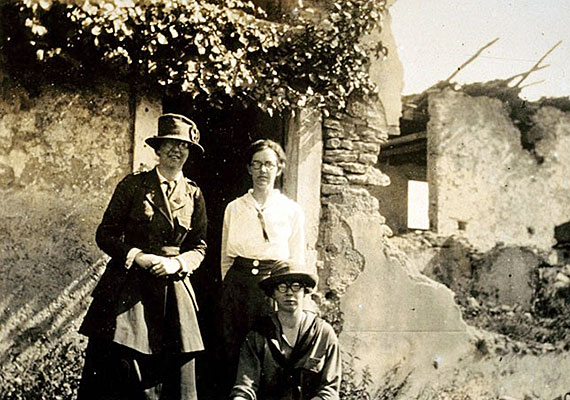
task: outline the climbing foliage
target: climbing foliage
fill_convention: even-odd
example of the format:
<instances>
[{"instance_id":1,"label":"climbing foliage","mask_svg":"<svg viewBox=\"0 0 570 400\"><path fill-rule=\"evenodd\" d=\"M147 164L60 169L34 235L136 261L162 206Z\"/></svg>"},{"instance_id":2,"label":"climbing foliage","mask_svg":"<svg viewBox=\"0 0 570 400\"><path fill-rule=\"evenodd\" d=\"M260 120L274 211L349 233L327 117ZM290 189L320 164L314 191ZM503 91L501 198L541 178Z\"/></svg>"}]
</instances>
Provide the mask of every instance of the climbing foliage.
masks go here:
<instances>
[{"instance_id":1,"label":"climbing foliage","mask_svg":"<svg viewBox=\"0 0 570 400\"><path fill-rule=\"evenodd\" d=\"M39 65L70 75L75 72L95 71L159 87L169 94L184 93L221 108L228 99L237 99L246 104L253 103L270 113L309 105L326 109L342 109L350 94L374 95L375 89L368 72L371 57L385 57L386 51L379 41L364 47L362 38L380 28L381 19L386 7L386 0L314 0L311 6L300 6L284 14L273 7L271 13L245 0L87 0L75 3L69 0L23 0L4 7L6 16L2 18L2 29L6 34L2 44L9 54L8 62L34 58Z\"/></svg>"}]
</instances>

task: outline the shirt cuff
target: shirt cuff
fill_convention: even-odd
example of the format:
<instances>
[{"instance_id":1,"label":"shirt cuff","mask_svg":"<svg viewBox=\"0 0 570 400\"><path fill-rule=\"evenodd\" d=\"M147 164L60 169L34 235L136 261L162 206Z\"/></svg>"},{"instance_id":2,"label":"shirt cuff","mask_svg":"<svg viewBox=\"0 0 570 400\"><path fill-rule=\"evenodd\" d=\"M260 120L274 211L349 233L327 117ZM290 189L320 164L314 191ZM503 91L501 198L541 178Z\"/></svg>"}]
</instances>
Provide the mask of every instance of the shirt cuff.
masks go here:
<instances>
[{"instance_id":1,"label":"shirt cuff","mask_svg":"<svg viewBox=\"0 0 570 400\"><path fill-rule=\"evenodd\" d=\"M185 274L192 272L193 271L190 271L186 262L182 257L174 257L174 259L175 259L180 263L181 269L179 272Z\"/></svg>"},{"instance_id":2,"label":"shirt cuff","mask_svg":"<svg viewBox=\"0 0 570 400\"><path fill-rule=\"evenodd\" d=\"M143 251L137 248L132 248L127 254L127 256L125 262L125 267L127 270L130 269L133 263L136 256L137 255Z\"/></svg>"}]
</instances>

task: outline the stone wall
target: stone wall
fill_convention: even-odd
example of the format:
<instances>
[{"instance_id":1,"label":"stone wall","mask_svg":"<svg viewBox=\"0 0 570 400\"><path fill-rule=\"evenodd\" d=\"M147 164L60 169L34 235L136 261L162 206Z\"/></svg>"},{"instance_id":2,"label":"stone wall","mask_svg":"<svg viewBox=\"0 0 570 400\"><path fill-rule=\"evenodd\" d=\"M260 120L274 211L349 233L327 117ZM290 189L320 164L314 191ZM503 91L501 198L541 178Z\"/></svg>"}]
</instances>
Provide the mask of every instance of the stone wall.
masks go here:
<instances>
[{"instance_id":1,"label":"stone wall","mask_svg":"<svg viewBox=\"0 0 570 400\"><path fill-rule=\"evenodd\" d=\"M507 245L528 246L546 250L554 244L554 227L570 220L570 203L568 197L570 184L570 114L551 107L543 107L534 116L535 128L543 138L535 144L535 155L522 148L520 133L511 120L504 104L498 100L485 97L471 97L449 89L430 96L429 103L430 120L428 126L428 176L430 187L430 203L432 224L440 235L460 234L481 251L485 251L500 243Z\"/></svg>"},{"instance_id":2,"label":"stone wall","mask_svg":"<svg viewBox=\"0 0 570 400\"><path fill-rule=\"evenodd\" d=\"M351 227L346 219L355 214L367 216L372 224L383 228L382 236L391 234L383 218L378 212L378 201L369 194L365 186L388 186L391 180L375 167L381 142L387 139L387 128L383 110L380 104L352 102L346 113L323 119L323 131L324 149L322 166L320 239L319 244L321 265L319 290L326 297L320 309L326 309L331 321L335 324L338 331L342 330L342 316L338 310L340 298L344 295L348 286L355 281L365 267L366 260L354 246L354 240Z\"/></svg>"},{"instance_id":3,"label":"stone wall","mask_svg":"<svg viewBox=\"0 0 570 400\"><path fill-rule=\"evenodd\" d=\"M0 124L0 241L0 367L16 371L48 351L65 335L76 333L78 317L86 310L91 289L103 264L102 255L94 243L95 230L114 187L120 178L131 170L132 122L128 87L115 83L89 83L80 88L48 85L37 87L32 94L5 77L1 79ZM5 370L5 384L11 375ZM18 378L24 381L29 371Z\"/></svg>"},{"instance_id":4,"label":"stone wall","mask_svg":"<svg viewBox=\"0 0 570 400\"><path fill-rule=\"evenodd\" d=\"M390 183L390 179L375 167L381 142L387 139L388 128L382 106L378 104L352 103L346 113L323 121L325 146L322 170L321 202L323 206L320 228L320 255L323 265L320 270L321 311L340 333L340 339L345 360L353 359L355 369L360 372L368 369L374 383L372 390L379 388L384 374L398 364L404 372L413 371L414 388L431 380L437 368L448 367L469 349L471 336L453 300L453 293L442 285L422 276L405 254L390 243L391 232L379 210L379 201L369 193Z\"/></svg>"}]
</instances>

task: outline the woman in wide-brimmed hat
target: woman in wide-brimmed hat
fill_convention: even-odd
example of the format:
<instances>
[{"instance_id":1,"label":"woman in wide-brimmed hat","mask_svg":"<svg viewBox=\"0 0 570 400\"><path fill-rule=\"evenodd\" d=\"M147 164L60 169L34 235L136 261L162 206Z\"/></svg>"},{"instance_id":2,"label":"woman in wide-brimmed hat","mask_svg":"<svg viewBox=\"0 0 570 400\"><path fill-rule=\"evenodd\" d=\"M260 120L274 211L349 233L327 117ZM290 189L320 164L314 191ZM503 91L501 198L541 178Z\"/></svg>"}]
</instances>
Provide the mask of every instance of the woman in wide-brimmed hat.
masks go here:
<instances>
[{"instance_id":1,"label":"woman in wide-brimmed hat","mask_svg":"<svg viewBox=\"0 0 570 400\"><path fill-rule=\"evenodd\" d=\"M280 145L272 140L262 139L251 144L246 154L247 169L252 181L252 188L245 194L229 203L224 214L221 251L221 268L224 290L221 303L223 365L226 369L226 392L234 382L240 345L253 323L258 317L271 313L273 309L270 299L266 298L258 286L258 282L267 275L273 262L280 259L292 259L303 265L305 261L304 215L301 208L298 204L275 189L275 181L282 173L286 165L286 156Z\"/></svg>"},{"instance_id":2,"label":"woman in wide-brimmed hat","mask_svg":"<svg viewBox=\"0 0 570 400\"><path fill-rule=\"evenodd\" d=\"M112 258L93 293L93 301L80 329L89 339L78 399L155 399L196 400L196 388L194 364L195 353L204 349L196 314L196 299L188 276L198 267L204 258L206 246L206 210L201 191L195 183L185 178L182 169L192 150L200 154L204 151L199 142L199 131L194 123L183 115L165 114L158 119L158 134L145 140L155 151L159 159L158 165L152 171L130 174L118 184L96 232L97 245Z\"/></svg>"},{"instance_id":3,"label":"woman in wide-brimmed hat","mask_svg":"<svg viewBox=\"0 0 570 400\"><path fill-rule=\"evenodd\" d=\"M270 316L262 317L248 334L241 348L236 380L230 395L230 399L247 400L263 399L268 400L308 400L312 399L335 400L339 399L339 390L341 378L341 364L338 340L331 326L311 312L305 311L304 306L307 296L316 285L317 277L303 268L289 261L278 261L273 264L267 277L259 282L259 286L268 297L274 300L278 310Z\"/></svg>"}]
</instances>

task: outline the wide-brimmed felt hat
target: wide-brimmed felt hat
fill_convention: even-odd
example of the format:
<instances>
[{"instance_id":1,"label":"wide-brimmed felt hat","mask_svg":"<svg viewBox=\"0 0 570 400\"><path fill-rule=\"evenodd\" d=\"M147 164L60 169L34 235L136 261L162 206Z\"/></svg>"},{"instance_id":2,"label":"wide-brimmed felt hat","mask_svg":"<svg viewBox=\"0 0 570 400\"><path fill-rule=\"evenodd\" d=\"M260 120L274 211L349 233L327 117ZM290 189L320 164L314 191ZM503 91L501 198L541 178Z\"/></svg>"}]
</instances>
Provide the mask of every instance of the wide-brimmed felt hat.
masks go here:
<instances>
[{"instance_id":1,"label":"wide-brimmed felt hat","mask_svg":"<svg viewBox=\"0 0 570 400\"><path fill-rule=\"evenodd\" d=\"M159 148L162 141L166 139L179 140L190 144L203 153L204 149L199 143L200 137L200 133L195 123L184 115L168 113L160 116L158 120L158 131L156 136L149 137L145 141L147 144L155 149Z\"/></svg>"},{"instance_id":2,"label":"wide-brimmed felt hat","mask_svg":"<svg viewBox=\"0 0 570 400\"><path fill-rule=\"evenodd\" d=\"M297 281L305 285L305 287L312 289L316 286L318 279L316 275L310 272L304 267L297 264L291 261L276 261L273 265L268 276L261 280L258 284L259 286L266 294L271 295L276 285L285 282Z\"/></svg>"}]
</instances>

